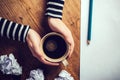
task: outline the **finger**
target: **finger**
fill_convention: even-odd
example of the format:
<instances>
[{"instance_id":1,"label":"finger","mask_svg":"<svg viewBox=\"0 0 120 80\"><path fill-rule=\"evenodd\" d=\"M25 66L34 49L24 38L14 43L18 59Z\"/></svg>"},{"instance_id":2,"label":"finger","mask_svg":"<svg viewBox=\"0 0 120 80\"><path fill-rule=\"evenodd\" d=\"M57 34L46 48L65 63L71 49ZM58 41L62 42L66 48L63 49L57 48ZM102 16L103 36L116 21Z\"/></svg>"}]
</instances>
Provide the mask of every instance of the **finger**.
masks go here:
<instances>
[{"instance_id":1,"label":"finger","mask_svg":"<svg viewBox=\"0 0 120 80\"><path fill-rule=\"evenodd\" d=\"M42 53L40 53L40 51L38 47L34 48L31 49L31 50L33 54L33 56L34 56L39 60L45 64L54 66L58 66L60 64L58 63L53 63L48 61L44 59L44 57Z\"/></svg>"},{"instance_id":2,"label":"finger","mask_svg":"<svg viewBox=\"0 0 120 80\"><path fill-rule=\"evenodd\" d=\"M74 49L74 45L69 45L69 53L68 58L70 58L72 54Z\"/></svg>"},{"instance_id":3,"label":"finger","mask_svg":"<svg viewBox=\"0 0 120 80\"><path fill-rule=\"evenodd\" d=\"M60 63L56 63L50 62L46 60L45 59L43 55L36 54L36 56L35 57L40 61L47 65L56 66L60 65L58 64Z\"/></svg>"},{"instance_id":4,"label":"finger","mask_svg":"<svg viewBox=\"0 0 120 80\"><path fill-rule=\"evenodd\" d=\"M54 66L58 66L60 64L58 63L53 63L48 61L43 58L41 59L42 61L43 62L48 65Z\"/></svg>"},{"instance_id":5,"label":"finger","mask_svg":"<svg viewBox=\"0 0 120 80\"><path fill-rule=\"evenodd\" d=\"M67 39L67 40L69 47L69 53L68 57L70 58L73 52L74 48L74 41L72 37L71 39Z\"/></svg>"}]
</instances>

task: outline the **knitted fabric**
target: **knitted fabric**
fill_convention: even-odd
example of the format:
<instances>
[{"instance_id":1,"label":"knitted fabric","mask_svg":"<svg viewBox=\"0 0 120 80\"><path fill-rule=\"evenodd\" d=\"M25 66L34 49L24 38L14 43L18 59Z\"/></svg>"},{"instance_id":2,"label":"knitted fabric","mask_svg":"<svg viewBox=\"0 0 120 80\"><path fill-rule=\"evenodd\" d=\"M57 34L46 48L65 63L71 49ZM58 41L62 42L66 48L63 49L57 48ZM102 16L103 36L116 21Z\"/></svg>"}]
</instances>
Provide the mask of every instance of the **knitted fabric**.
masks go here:
<instances>
[{"instance_id":1,"label":"knitted fabric","mask_svg":"<svg viewBox=\"0 0 120 80\"><path fill-rule=\"evenodd\" d=\"M24 25L16 23L12 21L10 21L1 17L0 18L0 36L2 36L3 38L3 36L8 38L14 40L25 42L26 42L26 36L28 31L30 27L29 25Z\"/></svg>"}]
</instances>

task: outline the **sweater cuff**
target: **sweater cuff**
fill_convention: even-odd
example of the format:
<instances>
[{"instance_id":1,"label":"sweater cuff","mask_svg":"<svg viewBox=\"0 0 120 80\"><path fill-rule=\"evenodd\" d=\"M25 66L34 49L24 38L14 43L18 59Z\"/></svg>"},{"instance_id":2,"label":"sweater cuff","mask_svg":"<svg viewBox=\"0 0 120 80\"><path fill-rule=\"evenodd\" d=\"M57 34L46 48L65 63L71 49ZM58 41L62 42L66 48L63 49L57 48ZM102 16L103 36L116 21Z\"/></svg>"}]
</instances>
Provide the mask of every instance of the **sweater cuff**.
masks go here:
<instances>
[{"instance_id":1,"label":"sweater cuff","mask_svg":"<svg viewBox=\"0 0 120 80\"><path fill-rule=\"evenodd\" d=\"M30 28L30 26L28 25L19 24L12 21L10 21L1 17L0 18L0 36L2 36L3 38L3 36L8 38L14 40L25 42L26 42L26 37L28 32Z\"/></svg>"},{"instance_id":2,"label":"sweater cuff","mask_svg":"<svg viewBox=\"0 0 120 80\"><path fill-rule=\"evenodd\" d=\"M64 1L66 0L49 0L47 4L47 7L45 15L50 17L62 19L62 11L63 13Z\"/></svg>"}]
</instances>

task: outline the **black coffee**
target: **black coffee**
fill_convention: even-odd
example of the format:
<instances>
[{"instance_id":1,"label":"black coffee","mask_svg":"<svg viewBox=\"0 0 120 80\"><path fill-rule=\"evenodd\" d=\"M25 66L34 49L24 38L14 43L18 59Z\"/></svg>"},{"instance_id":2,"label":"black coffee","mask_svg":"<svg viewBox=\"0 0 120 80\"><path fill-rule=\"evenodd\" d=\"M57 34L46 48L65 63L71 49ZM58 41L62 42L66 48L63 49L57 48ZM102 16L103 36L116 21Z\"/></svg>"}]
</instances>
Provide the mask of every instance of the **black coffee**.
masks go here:
<instances>
[{"instance_id":1,"label":"black coffee","mask_svg":"<svg viewBox=\"0 0 120 80\"><path fill-rule=\"evenodd\" d=\"M67 45L63 38L59 36L55 35L50 35L52 36L47 37L44 42L43 45L43 50L46 55L51 58L56 59L61 57L66 53L67 49Z\"/></svg>"}]
</instances>

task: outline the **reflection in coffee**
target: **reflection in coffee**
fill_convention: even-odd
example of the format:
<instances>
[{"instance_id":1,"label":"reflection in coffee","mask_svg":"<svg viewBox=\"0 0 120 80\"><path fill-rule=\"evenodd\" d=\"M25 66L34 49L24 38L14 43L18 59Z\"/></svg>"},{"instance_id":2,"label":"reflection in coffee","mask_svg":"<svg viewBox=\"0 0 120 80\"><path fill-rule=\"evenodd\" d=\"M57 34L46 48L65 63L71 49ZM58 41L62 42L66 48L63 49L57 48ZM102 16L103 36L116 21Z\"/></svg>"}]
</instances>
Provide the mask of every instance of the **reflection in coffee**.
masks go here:
<instances>
[{"instance_id":1,"label":"reflection in coffee","mask_svg":"<svg viewBox=\"0 0 120 80\"><path fill-rule=\"evenodd\" d=\"M60 58L61 57L66 53L67 49L67 45L63 38L59 36L55 35L50 35L52 36L48 36L45 40L43 44L43 50L46 55L51 58L56 59Z\"/></svg>"}]
</instances>

